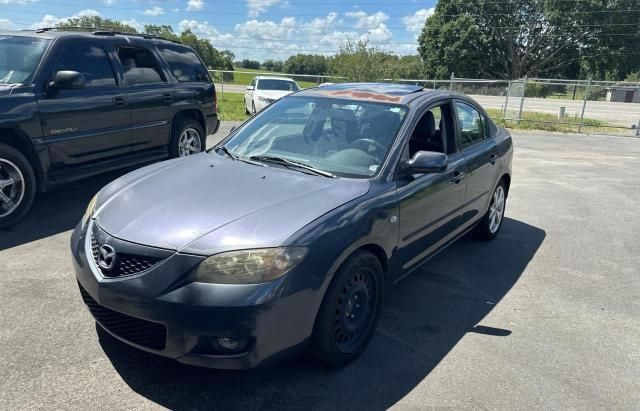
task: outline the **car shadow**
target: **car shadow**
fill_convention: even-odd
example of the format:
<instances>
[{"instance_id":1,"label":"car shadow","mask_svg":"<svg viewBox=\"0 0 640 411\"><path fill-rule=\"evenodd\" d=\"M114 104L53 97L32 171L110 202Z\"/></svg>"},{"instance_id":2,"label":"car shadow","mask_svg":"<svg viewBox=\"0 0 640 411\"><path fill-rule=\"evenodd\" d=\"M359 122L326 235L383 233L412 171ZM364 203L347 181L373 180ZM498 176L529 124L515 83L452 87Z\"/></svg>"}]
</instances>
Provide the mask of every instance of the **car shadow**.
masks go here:
<instances>
[{"instance_id":1,"label":"car shadow","mask_svg":"<svg viewBox=\"0 0 640 411\"><path fill-rule=\"evenodd\" d=\"M51 190L36 197L33 207L25 218L14 226L0 230L0 251L48 237L73 229L82 217L90 200L102 187L131 170L131 168L114 172L110 172L90 178L56 187Z\"/></svg>"},{"instance_id":2,"label":"car shadow","mask_svg":"<svg viewBox=\"0 0 640 411\"><path fill-rule=\"evenodd\" d=\"M467 333L480 333L495 338L508 338L511 330L486 326L479 324L516 283L544 240L546 232L523 222L506 218L500 235L490 243L464 238L390 289L377 330L369 346L360 358L342 369L328 368L304 356L293 359L270 368L242 371L222 371L187 366L131 348L102 331L98 333L101 346L120 376L135 392L160 405L175 410L206 409L282 409L386 409L398 402L423 380Z\"/></svg>"}]
</instances>

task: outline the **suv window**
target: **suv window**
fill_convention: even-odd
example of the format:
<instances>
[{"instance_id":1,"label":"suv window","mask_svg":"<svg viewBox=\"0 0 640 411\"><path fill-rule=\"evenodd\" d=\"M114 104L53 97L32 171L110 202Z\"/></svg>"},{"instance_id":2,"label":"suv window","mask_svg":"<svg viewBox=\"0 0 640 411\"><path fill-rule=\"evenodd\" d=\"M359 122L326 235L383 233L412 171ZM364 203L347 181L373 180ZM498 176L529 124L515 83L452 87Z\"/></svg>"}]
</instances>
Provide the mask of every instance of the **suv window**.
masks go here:
<instances>
[{"instance_id":1,"label":"suv window","mask_svg":"<svg viewBox=\"0 0 640 411\"><path fill-rule=\"evenodd\" d=\"M153 83L166 82L157 60L150 51L142 48L132 47L118 47L118 56L122 65L123 69L128 85L132 85Z\"/></svg>"},{"instance_id":2,"label":"suv window","mask_svg":"<svg viewBox=\"0 0 640 411\"><path fill-rule=\"evenodd\" d=\"M210 82L209 77L206 69L198 57L195 52L183 47L178 47L167 45L160 45L159 49L169 66L171 72L176 79L180 82Z\"/></svg>"},{"instance_id":3,"label":"suv window","mask_svg":"<svg viewBox=\"0 0 640 411\"><path fill-rule=\"evenodd\" d=\"M474 108L468 104L460 102L455 102L456 107L458 128L460 135L462 147L465 147L470 145L485 138L485 126L484 128L485 121L481 114Z\"/></svg>"},{"instance_id":4,"label":"suv window","mask_svg":"<svg viewBox=\"0 0 640 411\"><path fill-rule=\"evenodd\" d=\"M62 49L58 52L56 62L54 65L54 74L60 71L70 70L79 72L84 76L86 87L116 86L116 81L111 63L106 53L103 48L95 44L74 42L63 45Z\"/></svg>"}]
</instances>

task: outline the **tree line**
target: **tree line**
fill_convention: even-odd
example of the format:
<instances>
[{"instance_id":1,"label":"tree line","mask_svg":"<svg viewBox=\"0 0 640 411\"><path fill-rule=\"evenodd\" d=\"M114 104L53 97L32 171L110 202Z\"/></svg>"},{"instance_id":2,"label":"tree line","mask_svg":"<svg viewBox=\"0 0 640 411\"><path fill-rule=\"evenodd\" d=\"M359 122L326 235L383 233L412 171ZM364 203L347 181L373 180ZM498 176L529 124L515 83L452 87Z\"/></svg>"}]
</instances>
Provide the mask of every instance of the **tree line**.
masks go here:
<instances>
[{"instance_id":1,"label":"tree line","mask_svg":"<svg viewBox=\"0 0 640 411\"><path fill-rule=\"evenodd\" d=\"M464 0L439 0L432 15L426 21L418 40L417 55L399 56L372 46L367 41L349 42L341 45L338 53L332 56L305 54L294 55L283 61L270 59L263 62L247 59L234 62L235 55L229 50L217 50L208 39L200 38L188 29L177 35L169 25L144 25L144 33L179 41L194 48L209 68L227 70L237 68L258 69L282 73L341 77L354 81L374 81L384 79L447 79L453 73L458 77L497 79L518 79L526 76L567 79L632 80L640 77L640 8L636 7L638 0L482 0L471 2ZM125 32L137 32L135 28L119 22L96 16L84 16L59 23L60 27L86 26L93 27L108 27Z\"/></svg>"}]
</instances>

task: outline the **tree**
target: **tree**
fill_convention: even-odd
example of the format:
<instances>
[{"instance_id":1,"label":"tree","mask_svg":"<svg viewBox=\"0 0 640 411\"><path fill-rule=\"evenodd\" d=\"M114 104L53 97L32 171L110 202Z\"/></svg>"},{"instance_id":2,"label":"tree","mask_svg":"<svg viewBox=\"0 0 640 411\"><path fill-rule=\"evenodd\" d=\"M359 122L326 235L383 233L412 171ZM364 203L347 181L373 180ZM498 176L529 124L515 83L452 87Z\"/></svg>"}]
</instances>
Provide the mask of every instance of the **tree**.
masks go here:
<instances>
[{"instance_id":1,"label":"tree","mask_svg":"<svg viewBox=\"0 0 640 411\"><path fill-rule=\"evenodd\" d=\"M327 61L326 57L321 55L298 54L288 58L284 64L284 69L285 73L315 75L323 75L327 73L328 69Z\"/></svg>"},{"instance_id":2,"label":"tree","mask_svg":"<svg viewBox=\"0 0 640 411\"><path fill-rule=\"evenodd\" d=\"M170 40L178 40L179 38L174 32L170 25L144 25L144 33L155 36L164 38Z\"/></svg>"},{"instance_id":3,"label":"tree","mask_svg":"<svg viewBox=\"0 0 640 411\"><path fill-rule=\"evenodd\" d=\"M127 33L137 33L137 30L133 27L114 20L95 15L86 15L82 16L71 18L57 24L56 27L73 31L78 27L85 28L104 28Z\"/></svg>"},{"instance_id":4,"label":"tree","mask_svg":"<svg viewBox=\"0 0 640 411\"><path fill-rule=\"evenodd\" d=\"M260 62L252 60L247 59L243 59L240 63L240 67L242 68L259 70L261 66Z\"/></svg>"},{"instance_id":5,"label":"tree","mask_svg":"<svg viewBox=\"0 0 640 411\"><path fill-rule=\"evenodd\" d=\"M267 60L261 64L261 67L266 70L276 72L282 72L284 69L284 63L281 61L270 59Z\"/></svg>"},{"instance_id":6,"label":"tree","mask_svg":"<svg viewBox=\"0 0 640 411\"><path fill-rule=\"evenodd\" d=\"M386 78L392 77L394 69L393 64L397 57L381 51L374 47L369 47L367 41L359 41L356 43L349 42L340 47L340 51L329 61L329 73L336 76L342 76L352 81L379 81Z\"/></svg>"},{"instance_id":7,"label":"tree","mask_svg":"<svg viewBox=\"0 0 640 411\"><path fill-rule=\"evenodd\" d=\"M222 52L213 47L210 41L206 39L200 39L190 30L184 30L178 38L180 42L193 48L198 54L207 66L212 69L229 70L233 70L232 58L235 56L230 51L226 50Z\"/></svg>"},{"instance_id":8,"label":"tree","mask_svg":"<svg viewBox=\"0 0 640 411\"><path fill-rule=\"evenodd\" d=\"M636 26L624 28L640 33L637 23L638 14L622 18L630 3L624 0L588 0L571 2L564 0L514 0L469 2L465 0L439 0L433 15L427 19L419 40L419 53L424 63L427 76L446 79L453 71L459 77L521 78L525 76L575 78L584 66L600 78L610 71L622 75L629 72L628 63L612 57L633 49L637 51L640 43L621 36L608 36L612 29L610 23L635 19ZM597 12L604 10L608 13Z\"/></svg>"}]
</instances>

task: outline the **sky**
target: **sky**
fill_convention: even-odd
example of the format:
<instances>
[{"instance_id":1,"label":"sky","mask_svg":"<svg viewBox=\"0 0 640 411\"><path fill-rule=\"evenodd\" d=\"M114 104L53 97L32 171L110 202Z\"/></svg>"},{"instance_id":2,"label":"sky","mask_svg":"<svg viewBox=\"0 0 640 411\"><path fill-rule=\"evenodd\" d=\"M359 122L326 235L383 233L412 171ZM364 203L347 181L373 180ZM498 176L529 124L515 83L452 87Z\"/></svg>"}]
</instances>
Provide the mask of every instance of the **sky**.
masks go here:
<instances>
[{"instance_id":1,"label":"sky","mask_svg":"<svg viewBox=\"0 0 640 411\"><path fill-rule=\"evenodd\" d=\"M170 24L177 33L189 28L200 37L208 38L216 48L232 50L238 59L250 59L262 61L270 58L283 60L292 55L300 53L334 54L344 42L368 39L369 43L381 49L400 55L417 54L417 39L426 18L430 15L437 0L273 0L0 0L0 29L28 29L52 26L70 17L92 14L121 21L142 30L145 24Z\"/></svg>"}]
</instances>

